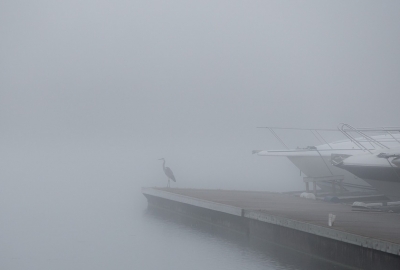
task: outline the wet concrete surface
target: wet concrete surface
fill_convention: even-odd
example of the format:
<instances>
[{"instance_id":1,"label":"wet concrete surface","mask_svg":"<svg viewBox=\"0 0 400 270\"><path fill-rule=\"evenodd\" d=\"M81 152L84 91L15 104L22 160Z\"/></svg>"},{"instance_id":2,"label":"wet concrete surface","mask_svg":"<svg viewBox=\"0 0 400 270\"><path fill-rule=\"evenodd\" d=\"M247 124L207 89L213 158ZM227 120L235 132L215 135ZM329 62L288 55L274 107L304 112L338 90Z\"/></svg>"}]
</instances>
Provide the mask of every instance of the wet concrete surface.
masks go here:
<instances>
[{"instance_id":1,"label":"wet concrete surface","mask_svg":"<svg viewBox=\"0 0 400 270\"><path fill-rule=\"evenodd\" d=\"M332 228L336 230L350 233L372 238L400 244L400 214L380 212L365 212L353 211L350 205L336 203L332 203L316 200L305 199L293 195L268 192L254 191L218 190L188 189L162 188L156 188L164 191L205 200L238 207L247 210L257 210L267 214L286 218L325 227L328 227L328 215L331 213L337 216Z\"/></svg>"}]
</instances>

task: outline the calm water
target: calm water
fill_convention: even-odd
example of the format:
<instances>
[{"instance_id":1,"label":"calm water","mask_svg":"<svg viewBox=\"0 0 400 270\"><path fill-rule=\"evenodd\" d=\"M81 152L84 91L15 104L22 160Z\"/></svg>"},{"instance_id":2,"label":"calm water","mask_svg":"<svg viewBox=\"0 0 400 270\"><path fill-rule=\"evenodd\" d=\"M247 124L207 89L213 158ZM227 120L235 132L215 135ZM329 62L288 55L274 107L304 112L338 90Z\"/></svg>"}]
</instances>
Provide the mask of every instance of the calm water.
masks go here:
<instances>
[{"instance_id":1,"label":"calm water","mask_svg":"<svg viewBox=\"0 0 400 270\"><path fill-rule=\"evenodd\" d=\"M89 184L73 185L65 183L41 185L40 189L35 188L35 184L26 182L21 186L11 184L20 191L18 196L3 196L1 208L1 246L0 269L166 269L296 269L342 269L323 261L270 244L251 242L240 235L189 219L152 209L147 209L147 202L136 185L126 189L122 183L100 182L102 185L93 186ZM72 186L77 187L75 191L69 190ZM7 189L3 190L2 196L7 193Z\"/></svg>"},{"instance_id":2,"label":"calm water","mask_svg":"<svg viewBox=\"0 0 400 270\"><path fill-rule=\"evenodd\" d=\"M14 148L0 157L3 167L0 171L0 269L5 270L101 269L171 269L175 270L194 269L308 269L342 269L336 266L317 259L270 244L251 241L238 234L193 220L149 209L145 198L141 193L141 187L152 181L140 176L135 170L144 170L126 157L119 154L111 155L99 148L97 156L91 151L86 154L82 151L66 156L67 149L44 151L29 155L24 151ZM161 163L152 160L157 168L162 174ZM180 179L182 185L184 180Z\"/></svg>"}]
</instances>

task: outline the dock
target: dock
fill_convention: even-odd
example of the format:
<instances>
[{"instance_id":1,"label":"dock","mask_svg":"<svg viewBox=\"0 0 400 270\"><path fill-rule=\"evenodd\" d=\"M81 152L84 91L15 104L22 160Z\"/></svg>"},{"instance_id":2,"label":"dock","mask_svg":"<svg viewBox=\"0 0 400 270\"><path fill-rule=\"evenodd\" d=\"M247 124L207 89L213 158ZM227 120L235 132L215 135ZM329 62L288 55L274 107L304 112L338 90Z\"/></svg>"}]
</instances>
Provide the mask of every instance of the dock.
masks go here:
<instances>
[{"instance_id":1,"label":"dock","mask_svg":"<svg viewBox=\"0 0 400 270\"><path fill-rule=\"evenodd\" d=\"M354 269L400 269L400 214L381 212L365 212L353 211L350 205L313 200L302 198L292 195L269 192L249 191L160 188L142 188L142 193L146 196L149 206L171 211L243 234L249 237L276 244L321 258ZM332 226L328 225L328 214L334 214L336 218Z\"/></svg>"}]
</instances>

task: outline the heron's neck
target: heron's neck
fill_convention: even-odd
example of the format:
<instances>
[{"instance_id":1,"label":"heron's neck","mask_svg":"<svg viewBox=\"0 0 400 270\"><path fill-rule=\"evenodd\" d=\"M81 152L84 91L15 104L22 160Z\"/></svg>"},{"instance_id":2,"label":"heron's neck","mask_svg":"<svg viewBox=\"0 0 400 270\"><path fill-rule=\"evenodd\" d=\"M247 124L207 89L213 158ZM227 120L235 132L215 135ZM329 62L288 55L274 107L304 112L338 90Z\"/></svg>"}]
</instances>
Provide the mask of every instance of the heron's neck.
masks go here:
<instances>
[{"instance_id":1,"label":"heron's neck","mask_svg":"<svg viewBox=\"0 0 400 270\"><path fill-rule=\"evenodd\" d=\"M165 170L165 158L163 161L163 167Z\"/></svg>"}]
</instances>

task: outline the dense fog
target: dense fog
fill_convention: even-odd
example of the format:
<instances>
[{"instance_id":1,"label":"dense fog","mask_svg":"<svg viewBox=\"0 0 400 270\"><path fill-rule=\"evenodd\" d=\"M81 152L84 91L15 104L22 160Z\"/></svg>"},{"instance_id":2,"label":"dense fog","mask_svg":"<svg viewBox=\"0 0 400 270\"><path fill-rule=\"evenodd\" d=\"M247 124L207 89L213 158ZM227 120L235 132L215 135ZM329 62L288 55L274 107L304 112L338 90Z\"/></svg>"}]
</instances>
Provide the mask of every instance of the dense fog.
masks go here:
<instances>
[{"instance_id":1,"label":"dense fog","mask_svg":"<svg viewBox=\"0 0 400 270\"><path fill-rule=\"evenodd\" d=\"M7 1L0 2L0 265L1 269L45 269L51 265L47 260L69 262L68 267L101 267L90 263L103 256L102 243L81 265L71 252L85 236L93 234L93 224L101 224L104 241L118 241L109 231L125 229L109 221L119 215L134 220L133 208L144 207L146 202L140 191L141 186L165 186L167 182L159 158L164 158L176 177L175 187L284 191L303 189L298 169L284 158L259 157L250 153L255 149L279 149L283 147L263 126L334 128L343 122L356 126L398 126L400 91L400 1L105 1ZM290 147L321 144L311 133L282 131L280 135ZM340 134L325 134L329 140L341 139Z\"/></svg>"}]
</instances>

